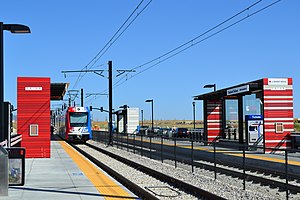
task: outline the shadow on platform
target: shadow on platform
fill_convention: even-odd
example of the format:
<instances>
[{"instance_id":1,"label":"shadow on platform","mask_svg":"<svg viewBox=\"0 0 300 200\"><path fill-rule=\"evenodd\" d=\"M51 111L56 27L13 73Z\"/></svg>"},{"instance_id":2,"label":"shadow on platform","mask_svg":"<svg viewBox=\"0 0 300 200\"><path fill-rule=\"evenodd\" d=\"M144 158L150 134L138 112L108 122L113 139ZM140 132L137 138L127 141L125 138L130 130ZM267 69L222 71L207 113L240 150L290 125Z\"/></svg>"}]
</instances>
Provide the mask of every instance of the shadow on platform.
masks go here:
<instances>
[{"instance_id":1,"label":"shadow on platform","mask_svg":"<svg viewBox=\"0 0 300 200\"><path fill-rule=\"evenodd\" d=\"M44 189L38 188L20 187L11 186L8 188L18 190L30 191L43 192L57 193L75 195L83 195L88 196L105 197L109 198L126 199L138 199L140 198L124 196L111 195L101 194L93 193L79 192L63 191L52 189ZM75 186L74 188L76 188Z\"/></svg>"}]
</instances>

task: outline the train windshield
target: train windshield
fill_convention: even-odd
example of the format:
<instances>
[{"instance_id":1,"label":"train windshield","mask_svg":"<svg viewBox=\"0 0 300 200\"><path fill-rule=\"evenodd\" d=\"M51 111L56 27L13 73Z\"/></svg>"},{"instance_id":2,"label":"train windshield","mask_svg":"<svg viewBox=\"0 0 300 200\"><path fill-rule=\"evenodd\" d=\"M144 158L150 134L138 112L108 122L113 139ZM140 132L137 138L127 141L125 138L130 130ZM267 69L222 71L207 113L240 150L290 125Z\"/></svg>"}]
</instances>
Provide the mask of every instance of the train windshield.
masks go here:
<instances>
[{"instance_id":1,"label":"train windshield","mask_svg":"<svg viewBox=\"0 0 300 200\"><path fill-rule=\"evenodd\" d=\"M84 112L86 113L78 112L73 112L69 113L70 115L70 126L73 127L87 127L88 125L88 113Z\"/></svg>"}]
</instances>

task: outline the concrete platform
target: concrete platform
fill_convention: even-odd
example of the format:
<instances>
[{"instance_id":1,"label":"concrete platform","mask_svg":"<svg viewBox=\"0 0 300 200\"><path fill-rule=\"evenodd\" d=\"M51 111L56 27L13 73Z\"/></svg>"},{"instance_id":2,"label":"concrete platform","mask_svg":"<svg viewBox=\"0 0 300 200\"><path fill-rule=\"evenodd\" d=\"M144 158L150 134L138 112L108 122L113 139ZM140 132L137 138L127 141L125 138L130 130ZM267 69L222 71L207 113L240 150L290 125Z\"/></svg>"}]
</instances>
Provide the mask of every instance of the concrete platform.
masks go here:
<instances>
[{"instance_id":1,"label":"concrete platform","mask_svg":"<svg viewBox=\"0 0 300 200\"><path fill-rule=\"evenodd\" d=\"M85 175L65 150L64 150L59 141L51 141L51 158L40 158L26 159L25 164L26 167L25 172L25 185L19 187L13 186L9 187L8 197L0 197L0 200L17 200L21 199L28 200L49 200L57 199L68 200L66 199L74 200L79 199L83 200L100 199L114 199L121 198L136 199L136 197L121 185L114 180L113 181L129 193L129 195L120 197L119 194L100 194L99 190ZM107 176L102 170L98 169ZM112 186L107 185L108 188Z\"/></svg>"}]
</instances>

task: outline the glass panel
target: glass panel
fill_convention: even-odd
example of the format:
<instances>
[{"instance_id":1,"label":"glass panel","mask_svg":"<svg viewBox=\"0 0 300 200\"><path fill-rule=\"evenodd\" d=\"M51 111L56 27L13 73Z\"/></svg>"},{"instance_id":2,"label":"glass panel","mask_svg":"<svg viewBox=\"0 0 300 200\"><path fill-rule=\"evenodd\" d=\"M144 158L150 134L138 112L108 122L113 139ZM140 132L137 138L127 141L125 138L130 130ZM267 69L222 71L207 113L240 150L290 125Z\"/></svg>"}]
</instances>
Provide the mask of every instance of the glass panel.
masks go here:
<instances>
[{"instance_id":1,"label":"glass panel","mask_svg":"<svg viewBox=\"0 0 300 200\"><path fill-rule=\"evenodd\" d=\"M226 109L225 107L226 112L225 116L226 120L225 130L226 138L229 139L238 140L238 129L239 125L238 118L238 100L236 99L232 100L226 100L225 103Z\"/></svg>"},{"instance_id":2,"label":"glass panel","mask_svg":"<svg viewBox=\"0 0 300 200\"><path fill-rule=\"evenodd\" d=\"M262 115L262 107L263 105L261 100L262 96L262 92L260 92L258 93L244 96L243 99L243 130L244 138L246 138L245 135L246 137L247 128L245 124L245 115ZM250 130L248 131L252 131L253 130ZM251 129L251 127L249 128Z\"/></svg>"},{"instance_id":3,"label":"glass panel","mask_svg":"<svg viewBox=\"0 0 300 200\"><path fill-rule=\"evenodd\" d=\"M22 158L18 159L9 159L9 184L13 184L18 185L22 183L22 165Z\"/></svg>"},{"instance_id":4,"label":"glass panel","mask_svg":"<svg viewBox=\"0 0 300 200\"><path fill-rule=\"evenodd\" d=\"M74 112L72 113L70 113L70 126L73 127L86 127L88 124L88 113Z\"/></svg>"},{"instance_id":5,"label":"glass panel","mask_svg":"<svg viewBox=\"0 0 300 200\"><path fill-rule=\"evenodd\" d=\"M243 101L244 109L243 114L244 112L244 118L245 120L245 115L260 115L262 114L261 110L262 105L262 101L260 100L261 99L256 97L259 95L253 94L249 95L247 95L243 97Z\"/></svg>"}]
</instances>

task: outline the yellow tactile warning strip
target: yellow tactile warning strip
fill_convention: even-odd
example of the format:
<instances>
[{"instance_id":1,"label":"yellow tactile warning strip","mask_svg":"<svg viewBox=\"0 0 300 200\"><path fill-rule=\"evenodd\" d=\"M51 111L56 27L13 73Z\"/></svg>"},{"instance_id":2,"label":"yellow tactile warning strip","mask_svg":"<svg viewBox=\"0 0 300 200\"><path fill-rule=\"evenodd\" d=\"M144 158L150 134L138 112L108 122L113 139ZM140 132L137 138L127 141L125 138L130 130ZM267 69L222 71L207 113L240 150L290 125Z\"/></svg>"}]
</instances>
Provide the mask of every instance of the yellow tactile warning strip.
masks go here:
<instances>
[{"instance_id":1,"label":"yellow tactile warning strip","mask_svg":"<svg viewBox=\"0 0 300 200\"><path fill-rule=\"evenodd\" d=\"M285 159L276 158L272 158L263 156L252 155L250 154L246 154L246 158L249 158L261 160L275 162L281 163L285 163ZM237 153L233 153L229 151L221 150L216 150L217 153L223 153L228 155L242 157L243 155L244 154ZM213 152L213 150L208 149L204 147L194 147L195 150L200 150L209 152ZM288 160L288 164L293 165L295 165L300 166L300 162L298 161ZM177 145L177 147L191 149L191 146L189 145ZM163 143L165 144L163 145L170 146L174 146L174 144ZM160 142L152 141L153 144L161 144ZM150 140L146 140L148 139L142 141L146 142L150 142ZM135 139L138 140L140 139Z\"/></svg>"},{"instance_id":2,"label":"yellow tactile warning strip","mask_svg":"<svg viewBox=\"0 0 300 200\"><path fill-rule=\"evenodd\" d=\"M98 169L85 158L81 155L69 145L66 142L60 141L60 143L63 148L76 164L89 180L93 183L96 188L104 198L108 200L123 199L136 199L123 188L119 185L113 180L105 174Z\"/></svg>"}]
</instances>

